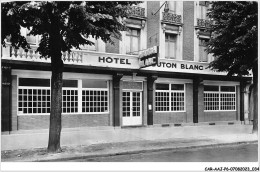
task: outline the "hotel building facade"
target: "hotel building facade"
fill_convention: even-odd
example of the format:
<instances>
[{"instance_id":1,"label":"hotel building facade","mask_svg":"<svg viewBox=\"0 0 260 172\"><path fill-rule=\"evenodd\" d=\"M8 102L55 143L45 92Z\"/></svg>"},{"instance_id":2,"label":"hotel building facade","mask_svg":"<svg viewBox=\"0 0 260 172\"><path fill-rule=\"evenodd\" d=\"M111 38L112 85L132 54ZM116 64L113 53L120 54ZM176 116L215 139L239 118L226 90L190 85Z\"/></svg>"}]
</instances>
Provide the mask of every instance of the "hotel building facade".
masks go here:
<instances>
[{"instance_id":1,"label":"hotel building facade","mask_svg":"<svg viewBox=\"0 0 260 172\"><path fill-rule=\"evenodd\" d=\"M64 52L62 56L64 63L62 107L62 128L108 126L115 127L161 125L172 125L176 126L187 125L225 123L229 124L240 123L250 120L249 109L249 96L248 91L251 81L251 77L227 77L225 73L212 71L207 68L208 64L214 60L213 56L205 52L205 44L211 36L208 30L212 24L205 14L210 5L208 1L170 1L166 3L162 1L147 1L133 7L131 16L124 21L129 30L122 33L122 40L113 39L114 45L90 38L96 44L92 46L81 46L82 50L74 50L69 54ZM45 129L49 128L49 122L51 94L50 80L51 76L50 67L50 59L42 57L36 52L40 36L26 36L29 30L23 29L21 31L31 45L31 49L27 53L22 49L15 49L9 44L2 48L2 131ZM159 46L158 65L142 68L138 52L154 46ZM168 6L170 10L164 11L164 5Z\"/></svg>"}]
</instances>

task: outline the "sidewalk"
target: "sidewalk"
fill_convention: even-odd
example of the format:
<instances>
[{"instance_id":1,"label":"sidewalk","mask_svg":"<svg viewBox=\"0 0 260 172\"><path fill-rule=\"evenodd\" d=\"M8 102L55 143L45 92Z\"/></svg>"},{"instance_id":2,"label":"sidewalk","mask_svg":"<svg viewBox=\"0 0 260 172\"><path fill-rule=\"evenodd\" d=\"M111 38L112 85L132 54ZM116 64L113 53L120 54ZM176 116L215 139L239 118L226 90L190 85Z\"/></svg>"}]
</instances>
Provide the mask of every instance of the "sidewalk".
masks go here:
<instances>
[{"instance_id":1,"label":"sidewalk","mask_svg":"<svg viewBox=\"0 0 260 172\"><path fill-rule=\"evenodd\" d=\"M34 131L34 133L27 131L19 132L8 135L2 135L2 141L1 145L2 151L2 161L6 161L10 162L17 161L61 161L73 159L102 156L109 156L119 154L137 153L141 152L165 150L174 149L219 146L229 144L252 143L257 143L257 135L251 134L252 130L252 125L244 125L238 124L234 125L197 126L167 127L156 126L152 127L128 128L99 127L95 128L63 129L61 136L62 153L50 154L46 153L46 149L48 141L48 130L44 130Z\"/></svg>"}]
</instances>

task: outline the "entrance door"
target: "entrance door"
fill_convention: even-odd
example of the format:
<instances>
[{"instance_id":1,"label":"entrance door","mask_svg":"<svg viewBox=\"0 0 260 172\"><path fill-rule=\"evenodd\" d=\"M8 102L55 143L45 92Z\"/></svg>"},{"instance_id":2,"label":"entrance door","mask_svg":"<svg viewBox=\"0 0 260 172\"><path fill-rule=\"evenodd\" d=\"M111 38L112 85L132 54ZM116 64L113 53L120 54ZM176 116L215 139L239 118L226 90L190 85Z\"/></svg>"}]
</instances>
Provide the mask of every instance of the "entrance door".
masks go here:
<instances>
[{"instance_id":1,"label":"entrance door","mask_svg":"<svg viewBox=\"0 0 260 172\"><path fill-rule=\"evenodd\" d=\"M122 108L122 125L125 126L141 125L142 123L142 92L138 91L125 91L123 92L122 103L123 103Z\"/></svg>"}]
</instances>

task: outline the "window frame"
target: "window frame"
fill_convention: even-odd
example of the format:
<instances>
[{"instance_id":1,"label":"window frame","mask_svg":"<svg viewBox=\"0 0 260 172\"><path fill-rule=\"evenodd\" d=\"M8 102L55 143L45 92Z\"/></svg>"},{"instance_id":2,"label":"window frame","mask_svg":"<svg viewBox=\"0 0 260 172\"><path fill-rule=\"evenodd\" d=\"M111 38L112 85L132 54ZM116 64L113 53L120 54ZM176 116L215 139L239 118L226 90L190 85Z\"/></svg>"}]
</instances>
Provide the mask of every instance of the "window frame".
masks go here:
<instances>
[{"instance_id":1,"label":"window frame","mask_svg":"<svg viewBox=\"0 0 260 172\"><path fill-rule=\"evenodd\" d=\"M228 86L226 85L218 85L210 84L208 85L204 85L204 87L207 86L218 86L219 90L217 91L205 91L203 92L204 98L204 112L216 112L221 111L221 112L228 111L237 111L237 89L235 85L227 85L230 87L234 87L235 89L235 91L233 92L229 92L221 91L221 87L224 86ZM217 94L218 96L218 108L215 110L206 110L205 99L205 94ZM236 100L234 102L230 101L230 103L234 103L234 107L236 108L229 110L227 110L223 109L222 111L222 105L222 104L226 102L221 101L221 95L224 95L222 94L233 95L235 96L230 98L233 98ZM211 96L210 98L212 98ZM227 97L229 98L231 97Z\"/></svg>"},{"instance_id":2,"label":"window frame","mask_svg":"<svg viewBox=\"0 0 260 172\"><path fill-rule=\"evenodd\" d=\"M77 80L77 86L78 87L62 87L62 114L70 114L68 115L72 114L75 114L80 113L79 106L79 95L80 97L79 92L79 80ZM69 112L65 112L64 113L63 108L66 108L66 111L67 111L67 108L71 108L70 109L70 111L75 107L75 105L72 107L68 107L69 106L64 107L63 104L63 103L68 103L72 103L71 96L72 98L71 94L69 95L67 95L68 94L64 95L63 93L65 91L67 92L68 91L72 92L70 91L77 91L77 98L78 96L77 100L77 112ZM66 96L66 99L69 96L70 98L70 99L68 102L67 100L64 102L63 99ZM63 79L66 80L75 80L77 79ZM76 101L73 101L74 104Z\"/></svg>"},{"instance_id":3,"label":"window frame","mask_svg":"<svg viewBox=\"0 0 260 172\"><path fill-rule=\"evenodd\" d=\"M110 97L109 92L109 82L107 81L106 80L107 84L107 88L81 88L81 99L82 99L80 103L81 103L81 113L92 114L105 114L110 113L110 102L109 104L110 100L109 102ZM107 111L101 112L83 112L83 91L107 91ZM87 102L85 101L84 101L85 103Z\"/></svg>"},{"instance_id":4,"label":"window frame","mask_svg":"<svg viewBox=\"0 0 260 172\"><path fill-rule=\"evenodd\" d=\"M83 114L81 115L100 114L106 114L110 113L110 96L109 81L107 80L105 80L107 85L107 88L82 88L82 79L70 78L72 79L64 79L67 80L77 80L78 86L79 87L62 87L62 92L65 90L72 90L77 91L77 97L78 95L77 102L77 112L63 112L63 94L62 97L62 115L78 115ZM83 90L96 90L101 91L99 90L107 91L106 98L107 96L107 104L106 109L107 107L107 111L103 112L83 112L83 108L82 106L83 102L82 100L83 94L82 96ZM22 101L20 102L19 97L19 89L42 89L49 90L50 94L46 96L50 96L50 107L45 107L47 108L51 108L51 85L51 83L49 87L41 86L19 86L19 79L22 78L31 78L29 77L17 77L17 116L40 115L50 115L50 111L49 113L23 113L23 110L20 114L19 111L19 109L24 108L22 104L22 107L19 107L19 103L22 103L24 102L23 98L22 96ZM47 79L52 80L49 78L34 78L37 79ZM32 98L32 105L34 103ZM27 94L27 99L28 99L28 95ZM36 102L38 102L38 97L37 100ZM32 96L33 98L33 93ZM32 108L33 110L33 105ZM28 104L28 100L27 101Z\"/></svg>"},{"instance_id":5,"label":"window frame","mask_svg":"<svg viewBox=\"0 0 260 172\"><path fill-rule=\"evenodd\" d=\"M138 53L140 50L140 45L141 33L141 29L129 27L128 29L130 30L128 32L127 30L125 36L128 37L129 37L130 41L130 52L127 52L127 48L126 50L126 54L133 55L138 55ZM138 38L138 49L137 51L133 51L133 37ZM137 36L132 33L134 29L135 30L137 31ZM129 33L130 31L130 35ZM126 43L127 45L127 42Z\"/></svg>"},{"instance_id":6,"label":"window frame","mask_svg":"<svg viewBox=\"0 0 260 172\"><path fill-rule=\"evenodd\" d=\"M208 43L209 39L209 38L200 37L198 38L199 40L199 61L201 62L205 62L205 63L209 62L209 55L206 51L205 53L206 44L204 43L201 43L202 39L204 42L207 41ZM201 49L203 49L203 56L201 53ZM204 61L204 54L206 57L206 61Z\"/></svg>"},{"instance_id":7,"label":"window frame","mask_svg":"<svg viewBox=\"0 0 260 172\"><path fill-rule=\"evenodd\" d=\"M209 1L199 1L199 18L201 19L208 20L209 19L207 15L208 10L210 7Z\"/></svg>"},{"instance_id":8,"label":"window frame","mask_svg":"<svg viewBox=\"0 0 260 172\"><path fill-rule=\"evenodd\" d=\"M162 113L175 112L179 113L177 112L186 112L186 84L184 83L173 83L175 82L171 83L167 82L168 83L164 82L158 82L154 84L168 84L169 84L169 90L158 90L156 89L156 85L155 86L155 101L154 99L155 107L155 112L158 113ZM167 95L169 96L165 98L169 100L170 101L166 102L169 106L168 105L168 110L161 111L156 110L157 106L156 105L156 96L157 98L156 94L157 92L169 94ZM172 106L172 103L174 103L174 101L172 101L172 94L174 94L175 93L183 93L183 110L173 110L174 108L174 106ZM171 90L172 86L170 85L175 85L173 84L183 85L183 90ZM181 103L182 103L182 101L178 102ZM182 107L181 105L180 108ZM160 109L160 106L159 107ZM167 106L166 107L167 109Z\"/></svg>"},{"instance_id":9,"label":"window frame","mask_svg":"<svg viewBox=\"0 0 260 172\"><path fill-rule=\"evenodd\" d=\"M50 95L46 95L45 97L46 97L50 96L50 107L48 108L51 108L51 81L50 83L49 81L50 85L48 87L44 86L19 86L19 79L21 78L25 78L23 77L18 77L17 80L17 116L21 116L26 115L24 116L33 115L50 115L50 113L33 113L33 110L32 113L24 113L22 110L22 113L20 113L19 109L21 108L23 109L24 107L25 106L20 107L19 104L20 103L24 103L24 100L21 101L23 102L20 102L19 97L20 95L19 90L22 89L22 90L27 89L27 90L29 89L33 89L31 90L37 89L37 93L40 90L45 90L50 92ZM47 79L51 80L48 78L31 78L34 79ZM41 94L41 98L40 103L42 103L43 102L42 97L43 97ZM38 97L37 95L37 103L39 103ZM40 107L40 108L42 112L43 107ZM27 96L27 104L28 102L28 94ZM45 103L48 103L48 100L46 100ZM32 101L32 106L34 102L33 103L33 98ZM34 106L30 107L33 109ZM48 107L49 106L46 106L46 110ZM34 96L32 93L32 97ZM38 93L36 94L38 95ZM38 108L39 110L39 107Z\"/></svg>"},{"instance_id":10,"label":"window frame","mask_svg":"<svg viewBox=\"0 0 260 172\"><path fill-rule=\"evenodd\" d=\"M177 42L178 38L178 35L173 33L165 33L165 55L165 59L172 60L176 60L177 58L177 50L178 48L177 49L178 45L177 44L178 40ZM166 56L166 54L170 54L170 45L169 47L170 43L174 43L174 54L173 56L175 57L171 57L171 55L168 56L170 57ZM172 36L174 37L174 41L171 41L170 38ZM168 44L168 48L166 45L166 41ZM166 52L166 47L167 47L167 51Z\"/></svg>"}]
</instances>

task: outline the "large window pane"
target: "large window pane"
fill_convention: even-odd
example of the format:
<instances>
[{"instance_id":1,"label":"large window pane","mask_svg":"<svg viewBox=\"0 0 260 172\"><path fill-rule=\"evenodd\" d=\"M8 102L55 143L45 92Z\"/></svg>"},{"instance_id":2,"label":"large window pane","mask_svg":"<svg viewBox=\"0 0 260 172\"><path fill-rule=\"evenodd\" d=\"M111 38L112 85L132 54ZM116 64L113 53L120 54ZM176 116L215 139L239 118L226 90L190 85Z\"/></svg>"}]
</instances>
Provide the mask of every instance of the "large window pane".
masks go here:
<instances>
[{"instance_id":1,"label":"large window pane","mask_svg":"<svg viewBox=\"0 0 260 172\"><path fill-rule=\"evenodd\" d=\"M184 84L171 84L171 90L184 90Z\"/></svg>"},{"instance_id":2,"label":"large window pane","mask_svg":"<svg viewBox=\"0 0 260 172\"><path fill-rule=\"evenodd\" d=\"M85 113L92 112L108 112L108 91L104 90L83 90L82 93L82 112L87 112Z\"/></svg>"},{"instance_id":3,"label":"large window pane","mask_svg":"<svg viewBox=\"0 0 260 172\"><path fill-rule=\"evenodd\" d=\"M209 86L204 86L204 109L206 110L213 111L217 111L222 110L220 111L231 110L236 110L236 97L235 86L215 86L211 85ZM218 89L221 88L220 90Z\"/></svg>"},{"instance_id":4,"label":"large window pane","mask_svg":"<svg viewBox=\"0 0 260 172\"><path fill-rule=\"evenodd\" d=\"M184 111L185 109L185 97L184 84L162 84L158 83L156 84L155 101L155 110L159 112L171 112ZM171 91L169 88L171 85Z\"/></svg>"},{"instance_id":5,"label":"large window pane","mask_svg":"<svg viewBox=\"0 0 260 172\"><path fill-rule=\"evenodd\" d=\"M219 110L219 93L204 93L204 106L205 110Z\"/></svg>"},{"instance_id":6,"label":"large window pane","mask_svg":"<svg viewBox=\"0 0 260 172\"><path fill-rule=\"evenodd\" d=\"M128 81L123 81L122 86L123 89L130 89L134 90L132 89L138 90L142 90L143 89L143 85L142 82L138 82Z\"/></svg>"},{"instance_id":7,"label":"large window pane","mask_svg":"<svg viewBox=\"0 0 260 172\"><path fill-rule=\"evenodd\" d=\"M72 87L77 88L78 86L78 81L76 80L63 80L63 87Z\"/></svg>"},{"instance_id":8,"label":"large window pane","mask_svg":"<svg viewBox=\"0 0 260 172\"><path fill-rule=\"evenodd\" d=\"M172 92L171 95L171 110L174 111L184 111L184 92Z\"/></svg>"},{"instance_id":9,"label":"large window pane","mask_svg":"<svg viewBox=\"0 0 260 172\"><path fill-rule=\"evenodd\" d=\"M235 86L221 86L221 91L224 92L235 92Z\"/></svg>"},{"instance_id":10,"label":"large window pane","mask_svg":"<svg viewBox=\"0 0 260 172\"><path fill-rule=\"evenodd\" d=\"M169 97L169 92L156 92L155 95L155 110L158 111L167 111L171 110L169 108L169 102L170 104Z\"/></svg>"},{"instance_id":11,"label":"large window pane","mask_svg":"<svg viewBox=\"0 0 260 172\"><path fill-rule=\"evenodd\" d=\"M82 80L82 88L107 88L107 81L101 80Z\"/></svg>"},{"instance_id":12,"label":"large window pane","mask_svg":"<svg viewBox=\"0 0 260 172\"><path fill-rule=\"evenodd\" d=\"M219 86L205 85L204 87L204 91L219 91Z\"/></svg>"},{"instance_id":13,"label":"large window pane","mask_svg":"<svg viewBox=\"0 0 260 172\"><path fill-rule=\"evenodd\" d=\"M78 90L63 89L63 95L62 93L63 98L62 105L62 113L77 113L78 111Z\"/></svg>"},{"instance_id":14,"label":"large window pane","mask_svg":"<svg viewBox=\"0 0 260 172\"><path fill-rule=\"evenodd\" d=\"M221 93L221 104L220 109L223 110L235 110L236 108L235 93L230 94L226 93Z\"/></svg>"},{"instance_id":15,"label":"large window pane","mask_svg":"<svg viewBox=\"0 0 260 172\"><path fill-rule=\"evenodd\" d=\"M44 89L32 88L19 88L18 91L18 114L34 114L49 113L50 107L50 89L48 88Z\"/></svg>"},{"instance_id":16,"label":"large window pane","mask_svg":"<svg viewBox=\"0 0 260 172\"><path fill-rule=\"evenodd\" d=\"M50 87L50 79L46 79L30 78L19 78L19 86L30 86L45 87Z\"/></svg>"},{"instance_id":17,"label":"large window pane","mask_svg":"<svg viewBox=\"0 0 260 172\"><path fill-rule=\"evenodd\" d=\"M169 84L161 84L157 83L156 86L156 90L169 90Z\"/></svg>"}]
</instances>

